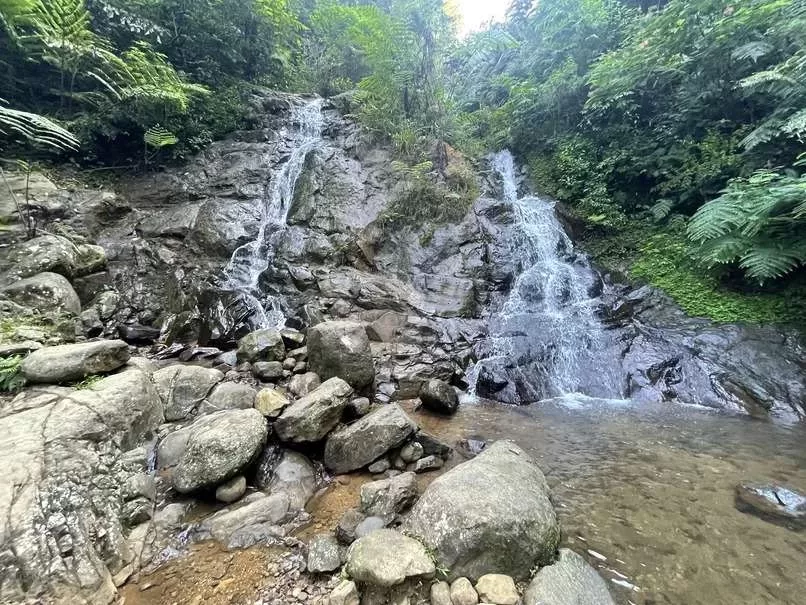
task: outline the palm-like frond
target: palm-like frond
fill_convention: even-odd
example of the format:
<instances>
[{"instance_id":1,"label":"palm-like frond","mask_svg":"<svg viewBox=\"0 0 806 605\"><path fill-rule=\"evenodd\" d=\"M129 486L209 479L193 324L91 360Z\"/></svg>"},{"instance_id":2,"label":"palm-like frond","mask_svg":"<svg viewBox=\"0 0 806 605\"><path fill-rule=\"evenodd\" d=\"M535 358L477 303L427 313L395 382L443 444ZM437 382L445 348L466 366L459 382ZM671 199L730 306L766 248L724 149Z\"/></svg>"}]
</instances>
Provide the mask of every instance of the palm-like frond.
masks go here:
<instances>
[{"instance_id":1,"label":"palm-like frond","mask_svg":"<svg viewBox=\"0 0 806 605\"><path fill-rule=\"evenodd\" d=\"M78 140L68 131L50 119L40 115L13 109L9 107L0 106L0 134L8 136L16 135L35 143L62 150L75 149L79 146Z\"/></svg>"}]
</instances>

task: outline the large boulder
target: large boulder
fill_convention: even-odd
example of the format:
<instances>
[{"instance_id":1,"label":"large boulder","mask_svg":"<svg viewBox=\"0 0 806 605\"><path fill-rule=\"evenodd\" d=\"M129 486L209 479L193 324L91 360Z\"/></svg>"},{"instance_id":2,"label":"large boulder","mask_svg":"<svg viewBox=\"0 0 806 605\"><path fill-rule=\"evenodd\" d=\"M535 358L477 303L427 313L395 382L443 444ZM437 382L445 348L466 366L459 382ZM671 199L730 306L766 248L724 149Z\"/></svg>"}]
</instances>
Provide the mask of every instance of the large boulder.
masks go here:
<instances>
[{"instance_id":1,"label":"large boulder","mask_svg":"<svg viewBox=\"0 0 806 605\"><path fill-rule=\"evenodd\" d=\"M604 580L581 556L568 549L560 549L558 561L539 570L529 585L523 597L523 605L616 605Z\"/></svg>"},{"instance_id":2,"label":"large boulder","mask_svg":"<svg viewBox=\"0 0 806 605\"><path fill-rule=\"evenodd\" d=\"M321 441L338 423L344 409L353 390L345 381L339 378L331 378L309 394L298 400L283 411L275 424L275 430L281 441L296 443Z\"/></svg>"},{"instance_id":3,"label":"large boulder","mask_svg":"<svg viewBox=\"0 0 806 605\"><path fill-rule=\"evenodd\" d=\"M437 413L450 415L456 412L459 406L459 400L455 390L451 385L444 381L437 379L431 379L424 383L421 388L419 394L420 399L426 408Z\"/></svg>"},{"instance_id":4,"label":"large boulder","mask_svg":"<svg viewBox=\"0 0 806 605\"><path fill-rule=\"evenodd\" d=\"M79 298L69 281L60 274L49 272L44 272L15 282L3 288L2 293L15 302L42 312L68 313L77 316L81 314L81 303Z\"/></svg>"},{"instance_id":5,"label":"large boulder","mask_svg":"<svg viewBox=\"0 0 806 605\"><path fill-rule=\"evenodd\" d=\"M252 387L247 384L232 382L225 382L215 386L208 397L203 412L217 411L229 409L246 409L254 407L257 391Z\"/></svg>"},{"instance_id":6,"label":"large boulder","mask_svg":"<svg viewBox=\"0 0 806 605\"><path fill-rule=\"evenodd\" d=\"M174 365L159 370L154 373L154 381L157 389L164 402L166 420L171 421L182 420L188 418L211 392L216 385L224 378L224 374L218 370L189 365Z\"/></svg>"},{"instance_id":7,"label":"large boulder","mask_svg":"<svg viewBox=\"0 0 806 605\"><path fill-rule=\"evenodd\" d=\"M228 410L214 413L203 417L189 427L186 445L172 475L173 486L179 493L187 493L206 487L212 487L240 473L250 462L256 458L265 442L267 434L266 419L254 408L243 410Z\"/></svg>"},{"instance_id":8,"label":"large boulder","mask_svg":"<svg viewBox=\"0 0 806 605\"><path fill-rule=\"evenodd\" d=\"M390 587L411 579L431 579L435 573L435 565L425 548L417 541L393 530L380 529L360 538L350 546L347 557L346 571L354 580L375 586Z\"/></svg>"},{"instance_id":9,"label":"large boulder","mask_svg":"<svg viewBox=\"0 0 806 605\"><path fill-rule=\"evenodd\" d=\"M344 473L359 469L373 462L390 450L400 445L418 429L417 424L396 404L390 404L382 407L363 417L351 425L340 428L329 435L325 448L324 461L327 468L336 473Z\"/></svg>"},{"instance_id":10,"label":"large boulder","mask_svg":"<svg viewBox=\"0 0 806 605\"><path fill-rule=\"evenodd\" d=\"M46 347L33 352L22 362L21 372L28 382L56 384L81 380L90 375L107 373L118 369L126 364L130 357L128 345L121 340L104 340L91 342Z\"/></svg>"},{"instance_id":11,"label":"large boulder","mask_svg":"<svg viewBox=\"0 0 806 605\"><path fill-rule=\"evenodd\" d=\"M102 247L82 243L76 244L64 237L51 234L45 234L12 246L8 253L7 260L9 268L7 274L21 278L29 277L39 273L46 272L58 273L68 278L83 276L102 269L106 263L106 257Z\"/></svg>"},{"instance_id":12,"label":"large boulder","mask_svg":"<svg viewBox=\"0 0 806 605\"><path fill-rule=\"evenodd\" d=\"M559 542L560 528L550 500L549 488L539 467L525 452L512 442L500 440L473 459L458 466L435 480L415 505L407 523L407 530L435 552L439 563L449 569L453 577L465 576L475 580L489 571L507 574L519 580L528 579L531 569L551 562Z\"/></svg>"},{"instance_id":13,"label":"large boulder","mask_svg":"<svg viewBox=\"0 0 806 605\"><path fill-rule=\"evenodd\" d=\"M237 357L239 361L257 362L262 361L278 361L282 362L285 358L285 347L282 336L279 330L271 328L255 331L245 336L238 341Z\"/></svg>"},{"instance_id":14,"label":"large boulder","mask_svg":"<svg viewBox=\"0 0 806 605\"><path fill-rule=\"evenodd\" d=\"M343 321L332 321L319 324L308 330L308 362L310 369L324 380L334 377L340 377L358 390L374 383L375 371L369 340L364 327L358 323Z\"/></svg>"}]
</instances>

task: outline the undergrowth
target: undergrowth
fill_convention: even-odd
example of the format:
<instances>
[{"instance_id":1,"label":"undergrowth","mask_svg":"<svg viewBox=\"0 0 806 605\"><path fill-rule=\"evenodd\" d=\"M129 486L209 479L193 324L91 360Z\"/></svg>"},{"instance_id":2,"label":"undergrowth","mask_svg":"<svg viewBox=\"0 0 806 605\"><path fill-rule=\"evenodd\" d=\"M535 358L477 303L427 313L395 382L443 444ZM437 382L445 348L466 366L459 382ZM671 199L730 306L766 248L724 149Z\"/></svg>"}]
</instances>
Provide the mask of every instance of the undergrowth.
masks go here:
<instances>
[{"instance_id":1,"label":"undergrowth","mask_svg":"<svg viewBox=\"0 0 806 605\"><path fill-rule=\"evenodd\" d=\"M19 391L25 384L25 380L20 371L21 365L24 357L18 355L0 359L0 392L9 392L11 393Z\"/></svg>"}]
</instances>

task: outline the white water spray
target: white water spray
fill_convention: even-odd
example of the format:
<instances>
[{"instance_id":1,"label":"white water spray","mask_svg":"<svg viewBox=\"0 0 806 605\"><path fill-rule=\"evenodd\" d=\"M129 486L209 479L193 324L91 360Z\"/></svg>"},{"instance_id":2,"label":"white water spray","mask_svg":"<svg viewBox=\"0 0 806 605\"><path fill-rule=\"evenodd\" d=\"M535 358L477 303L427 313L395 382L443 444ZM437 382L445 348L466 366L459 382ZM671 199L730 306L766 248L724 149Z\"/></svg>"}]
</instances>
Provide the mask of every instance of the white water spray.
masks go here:
<instances>
[{"instance_id":1,"label":"white water spray","mask_svg":"<svg viewBox=\"0 0 806 605\"><path fill-rule=\"evenodd\" d=\"M288 212L293 199L296 186L304 168L307 155L321 144L323 125L322 100L318 99L294 109L293 120L297 130L294 134L292 154L270 183L260 209L259 229L255 239L237 248L223 271L222 288L236 292L252 314L249 321L253 328L282 327L285 318L278 298L261 292L259 282L261 274L268 269L272 259L277 235L285 228Z\"/></svg>"}]
</instances>

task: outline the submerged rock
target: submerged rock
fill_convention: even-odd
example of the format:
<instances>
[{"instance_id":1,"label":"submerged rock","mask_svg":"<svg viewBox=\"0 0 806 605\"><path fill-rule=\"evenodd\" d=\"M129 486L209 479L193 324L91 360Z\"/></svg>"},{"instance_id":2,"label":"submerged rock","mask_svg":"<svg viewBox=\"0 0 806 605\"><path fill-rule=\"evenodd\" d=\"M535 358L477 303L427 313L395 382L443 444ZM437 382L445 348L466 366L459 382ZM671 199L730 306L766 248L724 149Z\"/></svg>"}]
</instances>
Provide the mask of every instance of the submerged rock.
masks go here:
<instances>
[{"instance_id":1,"label":"submerged rock","mask_svg":"<svg viewBox=\"0 0 806 605\"><path fill-rule=\"evenodd\" d=\"M88 376L107 373L119 369L129 361L130 355L128 345L121 340L103 340L98 341L41 348L28 355L22 363L21 370L27 381L33 383L45 383L54 384L82 380Z\"/></svg>"},{"instance_id":2,"label":"submerged rock","mask_svg":"<svg viewBox=\"0 0 806 605\"><path fill-rule=\"evenodd\" d=\"M349 384L339 378L331 378L309 394L295 402L283 411L275 424L275 430L278 436L282 441L296 443L320 441L337 425L349 398L353 391Z\"/></svg>"},{"instance_id":3,"label":"submerged rock","mask_svg":"<svg viewBox=\"0 0 806 605\"><path fill-rule=\"evenodd\" d=\"M529 585L523 597L523 605L544 605L549 603L553 605L616 605L605 582L599 575L581 556L566 548L559 550L559 557L556 562L540 569Z\"/></svg>"},{"instance_id":4,"label":"submerged rock","mask_svg":"<svg viewBox=\"0 0 806 605\"><path fill-rule=\"evenodd\" d=\"M755 515L767 521L795 529L806 529L806 496L795 491L778 485L748 484L742 484L736 487L736 505L739 510Z\"/></svg>"},{"instance_id":5,"label":"submerged rock","mask_svg":"<svg viewBox=\"0 0 806 605\"><path fill-rule=\"evenodd\" d=\"M390 587L401 583L409 579L431 579L435 573L435 566L422 544L393 530L381 529L361 538L352 544L348 552L346 570L350 577L360 582L383 587Z\"/></svg>"},{"instance_id":6,"label":"submerged rock","mask_svg":"<svg viewBox=\"0 0 806 605\"><path fill-rule=\"evenodd\" d=\"M526 453L512 442L498 441L475 458L456 467L433 481L415 505L407 523L407 529L433 551L439 563L449 569L452 577L463 576L475 579L492 570L520 579L528 578L531 570L538 565L544 565L552 561L560 536L559 525L550 500L549 488L539 467Z\"/></svg>"},{"instance_id":7,"label":"submerged rock","mask_svg":"<svg viewBox=\"0 0 806 605\"><path fill-rule=\"evenodd\" d=\"M309 329L308 338L308 363L311 370L316 373L324 380L334 377L340 377L356 389L360 389L373 383L375 376L374 363L366 331L361 324L343 321L332 321L319 324Z\"/></svg>"}]
</instances>

